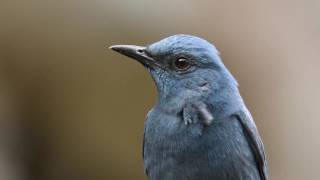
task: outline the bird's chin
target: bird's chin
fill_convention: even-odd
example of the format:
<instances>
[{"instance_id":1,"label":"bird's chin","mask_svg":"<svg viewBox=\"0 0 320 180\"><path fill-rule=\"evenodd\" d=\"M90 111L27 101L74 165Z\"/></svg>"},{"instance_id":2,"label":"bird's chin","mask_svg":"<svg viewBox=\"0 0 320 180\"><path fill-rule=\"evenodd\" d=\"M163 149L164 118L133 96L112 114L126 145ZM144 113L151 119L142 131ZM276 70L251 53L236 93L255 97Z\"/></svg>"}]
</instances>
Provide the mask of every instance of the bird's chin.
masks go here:
<instances>
[{"instance_id":1,"label":"bird's chin","mask_svg":"<svg viewBox=\"0 0 320 180\"><path fill-rule=\"evenodd\" d=\"M155 78L157 75L157 73L155 69L151 67L146 67L147 70L153 79L155 80Z\"/></svg>"},{"instance_id":2,"label":"bird's chin","mask_svg":"<svg viewBox=\"0 0 320 180\"><path fill-rule=\"evenodd\" d=\"M152 69L151 68L146 66L147 71L151 74Z\"/></svg>"},{"instance_id":3,"label":"bird's chin","mask_svg":"<svg viewBox=\"0 0 320 180\"><path fill-rule=\"evenodd\" d=\"M151 77L154 81L156 83L156 85L159 80L159 70L156 69L152 67L146 67L146 68L149 73Z\"/></svg>"}]
</instances>

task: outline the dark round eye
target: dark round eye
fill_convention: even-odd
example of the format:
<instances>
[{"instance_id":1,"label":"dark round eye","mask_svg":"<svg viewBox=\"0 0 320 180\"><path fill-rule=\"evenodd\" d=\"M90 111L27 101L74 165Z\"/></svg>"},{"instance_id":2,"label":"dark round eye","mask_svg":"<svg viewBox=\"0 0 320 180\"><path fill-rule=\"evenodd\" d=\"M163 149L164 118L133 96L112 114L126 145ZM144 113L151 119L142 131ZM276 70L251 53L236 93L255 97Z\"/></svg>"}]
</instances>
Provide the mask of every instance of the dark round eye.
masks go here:
<instances>
[{"instance_id":1,"label":"dark round eye","mask_svg":"<svg viewBox=\"0 0 320 180\"><path fill-rule=\"evenodd\" d=\"M180 58L176 59L173 63L174 67L178 70L185 70L189 69L191 65L190 64L187 60L188 59L183 58Z\"/></svg>"}]
</instances>

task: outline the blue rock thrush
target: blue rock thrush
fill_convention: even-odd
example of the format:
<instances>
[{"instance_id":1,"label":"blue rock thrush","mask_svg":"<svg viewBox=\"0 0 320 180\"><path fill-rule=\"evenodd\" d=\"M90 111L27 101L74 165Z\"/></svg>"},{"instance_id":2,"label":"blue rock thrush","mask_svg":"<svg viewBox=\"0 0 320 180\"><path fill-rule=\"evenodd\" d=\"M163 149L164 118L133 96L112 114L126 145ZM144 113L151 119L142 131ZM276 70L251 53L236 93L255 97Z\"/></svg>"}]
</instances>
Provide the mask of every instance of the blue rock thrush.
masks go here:
<instances>
[{"instance_id":1,"label":"blue rock thrush","mask_svg":"<svg viewBox=\"0 0 320 180\"><path fill-rule=\"evenodd\" d=\"M146 47L130 45L116 45L109 48L136 60L147 68L155 82L158 93L158 98L154 107L149 111L145 124L143 154L145 171L150 180L268 180L267 164L263 145L256 126L239 93L237 82L223 64L215 47L204 39L189 35L174 35L152 44Z\"/></svg>"}]
</instances>

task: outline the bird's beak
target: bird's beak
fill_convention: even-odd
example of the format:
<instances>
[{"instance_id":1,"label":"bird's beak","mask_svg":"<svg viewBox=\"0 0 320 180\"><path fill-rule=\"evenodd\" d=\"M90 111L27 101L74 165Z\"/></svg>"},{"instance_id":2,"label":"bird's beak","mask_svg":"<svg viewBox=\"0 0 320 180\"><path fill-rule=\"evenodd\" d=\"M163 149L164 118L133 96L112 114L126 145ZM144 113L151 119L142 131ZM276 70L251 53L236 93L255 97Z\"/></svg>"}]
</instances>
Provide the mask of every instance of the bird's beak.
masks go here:
<instances>
[{"instance_id":1,"label":"bird's beak","mask_svg":"<svg viewBox=\"0 0 320 180\"><path fill-rule=\"evenodd\" d=\"M119 53L134 59L141 63L142 64L147 67L152 68L152 66L156 64L154 59L146 52L146 47L133 45L113 45L115 46L110 46L109 48Z\"/></svg>"}]
</instances>

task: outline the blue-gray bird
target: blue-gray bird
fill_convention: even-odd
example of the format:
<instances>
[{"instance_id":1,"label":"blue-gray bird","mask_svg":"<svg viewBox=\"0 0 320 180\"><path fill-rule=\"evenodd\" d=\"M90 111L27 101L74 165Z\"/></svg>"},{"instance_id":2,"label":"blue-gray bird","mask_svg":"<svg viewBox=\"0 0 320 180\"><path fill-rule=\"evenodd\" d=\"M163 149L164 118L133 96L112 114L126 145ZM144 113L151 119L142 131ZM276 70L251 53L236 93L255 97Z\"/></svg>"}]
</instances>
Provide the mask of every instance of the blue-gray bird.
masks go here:
<instances>
[{"instance_id":1,"label":"blue-gray bird","mask_svg":"<svg viewBox=\"0 0 320 180\"><path fill-rule=\"evenodd\" d=\"M143 155L146 174L150 180L268 180L267 166L264 147L255 124L240 95L237 82L221 61L217 49L207 41L198 37L180 34L168 37L146 47L131 45L120 45L110 46L111 49L136 60L147 68L155 82L158 93L158 98L154 107L149 111L145 124Z\"/></svg>"}]
</instances>

